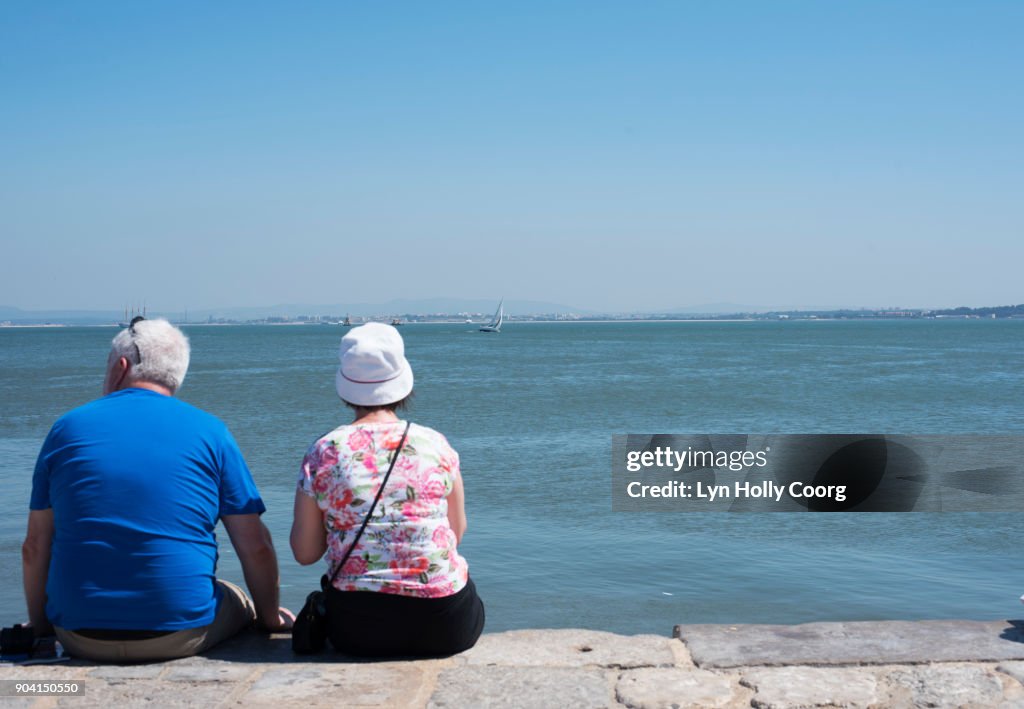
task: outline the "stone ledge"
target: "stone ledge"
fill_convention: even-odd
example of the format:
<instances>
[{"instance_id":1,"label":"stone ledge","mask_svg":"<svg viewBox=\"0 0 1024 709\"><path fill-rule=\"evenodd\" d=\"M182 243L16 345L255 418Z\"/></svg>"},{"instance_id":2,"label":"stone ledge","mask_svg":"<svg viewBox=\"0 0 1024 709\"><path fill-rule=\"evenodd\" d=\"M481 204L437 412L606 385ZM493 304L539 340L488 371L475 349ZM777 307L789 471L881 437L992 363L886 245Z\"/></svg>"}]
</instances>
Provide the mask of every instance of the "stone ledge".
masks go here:
<instances>
[{"instance_id":1,"label":"stone ledge","mask_svg":"<svg viewBox=\"0 0 1024 709\"><path fill-rule=\"evenodd\" d=\"M97 665L85 662L29 667L0 667L0 679L85 681L84 697L2 698L0 705L32 707L207 707L374 707L397 709L464 707L620 707L651 709L691 706L779 709L825 706L872 707L901 706L1024 706L1024 645L1019 630L1024 622L923 621L917 622L821 623L793 626L683 626L677 630L683 641L651 635L624 636L589 630L524 630L485 635L475 649L447 659L366 661L328 652L312 657L292 656L288 637L245 633L205 656L160 663L129 665Z\"/></svg>"},{"instance_id":2,"label":"stone ledge","mask_svg":"<svg viewBox=\"0 0 1024 709\"><path fill-rule=\"evenodd\" d=\"M703 668L725 668L745 666L809 665L813 666L981 661L1024 660L1024 621L978 621L937 620L933 621L886 621L813 623L798 625L677 625L673 635L685 643L695 664Z\"/></svg>"}]
</instances>

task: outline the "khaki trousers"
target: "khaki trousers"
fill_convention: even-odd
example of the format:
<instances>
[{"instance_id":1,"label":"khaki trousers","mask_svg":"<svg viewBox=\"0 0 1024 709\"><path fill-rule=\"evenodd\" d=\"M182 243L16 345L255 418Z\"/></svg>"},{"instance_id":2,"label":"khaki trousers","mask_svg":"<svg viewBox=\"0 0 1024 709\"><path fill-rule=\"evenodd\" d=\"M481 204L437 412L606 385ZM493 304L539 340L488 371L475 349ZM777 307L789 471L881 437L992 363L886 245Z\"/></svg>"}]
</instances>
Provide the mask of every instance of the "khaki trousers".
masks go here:
<instances>
[{"instance_id":1,"label":"khaki trousers","mask_svg":"<svg viewBox=\"0 0 1024 709\"><path fill-rule=\"evenodd\" d=\"M221 603L213 622L206 626L182 630L154 638L135 640L104 640L87 637L60 627L55 628L56 635L68 653L74 657L104 662L137 662L167 660L199 654L235 635L254 621L256 616L254 605L243 589L232 583L217 579L222 593Z\"/></svg>"}]
</instances>

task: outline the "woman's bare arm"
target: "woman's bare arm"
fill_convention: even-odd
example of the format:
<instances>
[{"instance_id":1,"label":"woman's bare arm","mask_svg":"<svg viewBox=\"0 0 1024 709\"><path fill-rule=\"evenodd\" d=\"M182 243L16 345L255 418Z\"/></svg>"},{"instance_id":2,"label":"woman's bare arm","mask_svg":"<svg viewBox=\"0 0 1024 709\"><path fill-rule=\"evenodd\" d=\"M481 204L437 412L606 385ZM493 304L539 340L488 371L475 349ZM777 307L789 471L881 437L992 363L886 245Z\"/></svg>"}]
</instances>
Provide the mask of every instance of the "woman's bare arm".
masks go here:
<instances>
[{"instance_id":1,"label":"woman's bare arm","mask_svg":"<svg viewBox=\"0 0 1024 709\"><path fill-rule=\"evenodd\" d=\"M467 527L467 520L465 510L465 500L464 489L461 475L457 475L455 479L452 490L447 497L448 510L447 513L449 524L456 537L457 543L461 543L462 539Z\"/></svg>"},{"instance_id":2,"label":"woman's bare arm","mask_svg":"<svg viewBox=\"0 0 1024 709\"><path fill-rule=\"evenodd\" d=\"M297 490L296 493L294 507L293 523L290 535L290 543L293 554L297 562L303 565L313 564L322 558L327 548L326 535L322 513L315 499Z\"/></svg>"}]
</instances>

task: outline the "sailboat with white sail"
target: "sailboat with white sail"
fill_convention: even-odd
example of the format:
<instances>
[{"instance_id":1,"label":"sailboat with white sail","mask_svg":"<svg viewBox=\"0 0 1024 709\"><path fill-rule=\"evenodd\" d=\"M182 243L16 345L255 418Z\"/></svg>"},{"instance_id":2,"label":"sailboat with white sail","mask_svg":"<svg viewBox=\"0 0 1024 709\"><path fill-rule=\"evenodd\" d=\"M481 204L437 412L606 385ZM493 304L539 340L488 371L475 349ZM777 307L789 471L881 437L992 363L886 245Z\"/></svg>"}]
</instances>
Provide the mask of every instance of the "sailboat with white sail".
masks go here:
<instances>
[{"instance_id":1,"label":"sailboat with white sail","mask_svg":"<svg viewBox=\"0 0 1024 709\"><path fill-rule=\"evenodd\" d=\"M502 299L493 317L489 323L480 326L479 331L484 332L488 332L499 333L503 320L503 299Z\"/></svg>"}]
</instances>

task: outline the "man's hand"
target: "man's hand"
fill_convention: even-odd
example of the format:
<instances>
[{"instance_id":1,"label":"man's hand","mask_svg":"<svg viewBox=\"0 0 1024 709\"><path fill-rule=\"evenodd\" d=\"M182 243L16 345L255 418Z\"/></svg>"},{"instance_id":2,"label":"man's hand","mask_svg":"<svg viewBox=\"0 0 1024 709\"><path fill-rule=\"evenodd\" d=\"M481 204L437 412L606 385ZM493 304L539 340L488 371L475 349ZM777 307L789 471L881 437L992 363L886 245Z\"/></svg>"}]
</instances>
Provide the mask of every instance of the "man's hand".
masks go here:
<instances>
[{"instance_id":1,"label":"man's hand","mask_svg":"<svg viewBox=\"0 0 1024 709\"><path fill-rule=\"evenodd\" d=\"M280 607L278 611L277 622L273 624L265 623L259 623L265 630L272 633L290 631L294 624L295 620L295 616L291 611L284 607Z\"/></svg>"}]
</instances>

